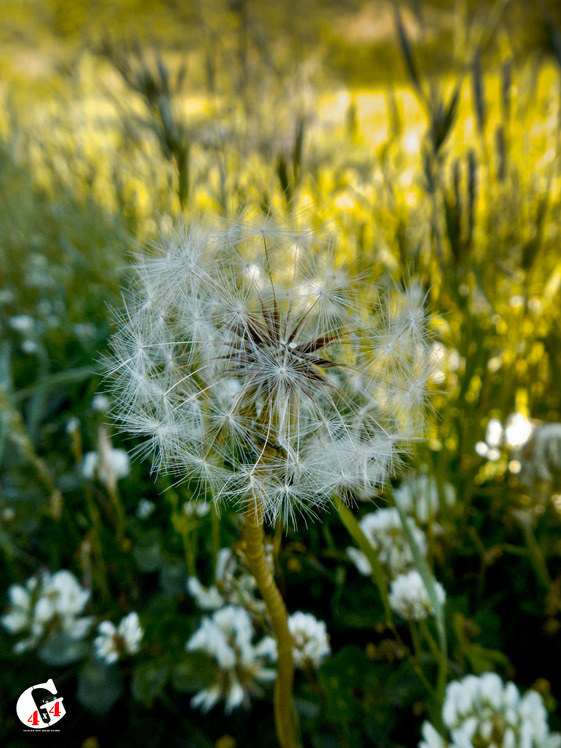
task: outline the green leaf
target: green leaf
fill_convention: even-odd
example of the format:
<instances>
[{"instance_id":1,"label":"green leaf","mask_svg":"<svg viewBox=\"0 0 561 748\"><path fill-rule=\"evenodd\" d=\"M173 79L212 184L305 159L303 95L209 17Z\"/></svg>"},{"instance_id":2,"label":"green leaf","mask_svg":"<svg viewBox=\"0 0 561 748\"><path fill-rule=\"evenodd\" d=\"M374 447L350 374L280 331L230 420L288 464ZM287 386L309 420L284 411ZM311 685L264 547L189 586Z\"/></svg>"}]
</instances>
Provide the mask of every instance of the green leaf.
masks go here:
<instances>
[{"instance_id":1,"label":"green leaf","mask_svg":"<svg viewBox=\"0 0 561 748\"><path fill-rule=\"evenodd\" d=\"M90 659L80 672L78 679L77 697L84 707L95 714L101 715L108 712L121 695L123 691L122 679L118 668L113 665L107 665L96 659Z\"/></svg>"},{"instance_id":2,"label":"green leaf","mask_svg":"<svg viewBox=\"0 0 561 748\"><path fill-rule=\"evenodd\" d=\"M468 660L474 673L479 674L489 671L495 671L498 665L505 668L509 666L510 662L509 658L503 653L498 650L488 649L478 644L473 643L466 646L463 653Z\"/></svg>"},{"instance_id":3,"label":"green leaf","mask_svg":"<svg viewBox=\"0 0 561 748\"><path fill-rule=\"evenodd\" d=\"M139 664L134 670L132 680L131 689L134 698L147 706L151 706L153 700L161 694L169 677L170 673L168 664L160 659Z\"/></svg>"},{"instance_id":4,"label":"green leaf","mask_svg":"<svg viewBox=\"0 0 561 748\"><path fill-rule=\"evenodd\" d=\"M354 723L362 717L363 711L358 695L365 688L370 664L361 648L351 645L346 645L320 669L318 676L319 683L325 698L325 711L330 721L337 723Z\"/></svg>"},{"instance_id":5,"label":"green leaf","mask_svg":"<svg viewBox=\"0 0 561 748\"><path fill-rule=\"evenodd\" d=\"M189 693L200 690L207 687L213 682L215 675L215 668L210 657L203 652L192 652L183 654L179 661L173 666L171 677L173 687L176 691Z\"/></svg>"},{"instance_id":6,"label":"green leaf","mask_svg":"<svg viewBox=\"0 0 561 748\"><path fill-rule=\"evenodd\" d=\"M420 99L424 102L426 101L425 93L422 87L421 80L413 57L412 50L401 16L398 5L394 3L394 18L399 44L401 48L408 73L412 83L418 94Z\"/></svg>"},{"instance_id":7,"label":"green leaf","mask_svg":"<svg viewBox=\"0 0 561 748\"><path fill-rule=\"evenodd\" d=\"M69 664L80 660L86 657L90 649L89 642L82 640L72 639L68 634L60 633L56 635L49 637L46 642L42 645L38 652L40 659L49 664L61 666Z\"/></svg>"},{"instance_id":8,"label":"green leaf","mask_svg":"<svg viewBox=\"0 0 561 748\"><path fill-rule=\"evenodd\" d=\"M158 530L155 529L140 536L137 541L134 548L134 558L141 572L151 573L159 569L162 563L162 550Z\"/></svg>"}]
</instances>

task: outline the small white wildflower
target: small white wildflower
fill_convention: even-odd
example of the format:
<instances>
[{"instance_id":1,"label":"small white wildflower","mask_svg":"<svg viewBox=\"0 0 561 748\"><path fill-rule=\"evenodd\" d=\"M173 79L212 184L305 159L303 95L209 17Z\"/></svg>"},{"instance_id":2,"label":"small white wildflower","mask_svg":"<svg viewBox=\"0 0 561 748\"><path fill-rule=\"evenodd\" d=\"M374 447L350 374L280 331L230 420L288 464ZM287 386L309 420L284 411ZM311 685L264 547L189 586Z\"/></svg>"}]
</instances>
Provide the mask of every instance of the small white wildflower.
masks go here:
<instances>
[{"instance_id":1,"label":"small white wildflower","mask_svg":"<svg viewBox=\"0 0 561 748\"><path fill-rule=\"evenodd\" d=\"M11 634L28 633L28 637L18 642L14 648L14 652L22 652L35 647L48 637L63 633L71 639L83 639L89 632L93 623L93 618L81 616L89 598L89 592L81 587L77 580L69 571L62 570L52 574L45 572L28 580L25 586L12 585L8 592L10 603L9 611L1 619L2 624Z\"/></svg>"},{"instance_id":2,"label":"small white wildflower","mask_svg":"<svg viewBox=\"0 0 561 748\"><path fill-rule=\"evenodd\" d=\"M8 322L9 326L14 330L22 334L31 334L35 329L35 322L34 318L28 315L22 314L10 318Z\"/></svg>"},{"instance_id":3,"label":"small white wildflower","mask_svg":"<svg viewBox=\"0 0 561 748\"><path fill-rule=\"evenodd\" d=\"M0 290L0 305L6 305L10 303L14 300L14 292L10 289L4 288Z\"/></svg>"},{"instance_id":4,"label":"small white wildflower","mask_svg":"<svg viewBox=\"0 0 561 748\"><path fill-rule=\"evenodd\" d=\"M393 493L395 501L408 514L414 517L420 524L425 525L434 520L440 509L441 493L446 506L453 506L456 501L455 489L451 484L447 483L440 487L434 477L422 473L407 476Z\"/></svg>"},{"instance_id":5,"label":"small white wildflower","mask_svg":"<svg viewBox=\"0 0 561 748\"><path fill-rule=\"evenodd\" d=\"M6 522L10 522L15 518L16 514L13 508L9 507L7 507L2 510L2 521Z\"/></svg>"},{"instance_id":6,"label":"small white wildflower","mask_svg":"<svg viewBox=\"0 0 561 748\"><path fill-rule=\"evenodd\" d=\"M210 503L203 501L192 500L184 503L183 508L184 512L189 516L195 516L201 518L207 515L210 511Z\"/></svg>"},{"instance_id":7,"label":"small white wildflower","mask_svg":"<svg viewBox=\"0 0 561 748\"><path fill-rule=\"evenodd\" d=\"M517 688L512 682L505 684L496 673L486 673L480 676L468 675L462 680L448 683L442 711L443 722L450 734L450 742L444 740L429 723L425 722L422 729L423 739L419 744L419 748L472 748L476 745L480 748L561 748L561 734L549 732L545 707L541 695L534 691L528 691L522 698Z\"/></svg>"},{"instance_id":8,"label":"small white wildflower","mask_svg":"<svg viewBox=\"0 0 561 748\"><path fill-rule=\"evenodd\" d=\"M22 342L21 347L22 351L27 354L30 355L36 354L39 349L39 346L35 341L30 339L27 339Z\"/></svg>"},{"instance_id":9,"label":"small white wildflower","mask_svg":"<svg viewBox=\"0 0 561 748\"><path fill-rule=\"evenodd\" d=\"M66 431L70 436L78 432L80 427L80 423L79 418L73 417L68 420L66 427Z\"/></svg>"},{"instance_id":10,"label":"small white wildflower","mask_svg":"<svg viewBox=\"0 0 561 748\"><path fill-rule=\"evenodd\" d=\"M392 610L406 619L413 620L422 620L435 614L425 586L421 576L417 570L413 570L405 574L398 575L396 579L390 582L389 604ZM440 602L444 605L446 598L445 590L440 583L436 582L435 586L436 594Z\"/></svg>"},{"instance_id":11,"label":"small white wildflower","mask_svg":"<svg viewBox=\"0 0 561 748\"><path fill-rule=\"evenodd\" d=\"M78 323L73 326L73 331L77 339L81 339L87 341L95 336L96 332L96 328L94 324L90 323Z\"/></svg>"},{"instance_id":12,"label":"small white wildflower","mask_svg":"<svg viewBox=\"0 0 561 748\"><path fill-rule=\"evenodd\" d=\"M537 481L550 484L561 475L561 423L545 423L536 428L531 439L525 446L520 456L522 461L521 467L524 481L532 484Z\"/></svg>"},{"instance_id":13,"label":"small white wildflower","mask_svg":"<svg viewBox=\"0 0 561 748\"><path fill-rule=\"evenodd\" d=\"M197 605L201 610L208 611L216 610L224 606L225 600L216 587L213 585L207 588L202 585L196 577L189 577L187 580L187 589L189 593L195 600Z\"/></svg>"},{"instance_id":14,"label":"small white wildflower","mask_svg":"<svg viewBox=\"0 0 561 748\"><path fill-rule=\"evenodd\" d=\"M143 498L139 502L136 510L136 514L137 518L142 520L146 519L152 515L156 508L155 503L151 501Z\"/></svg>"},{"instance_id":15,"label":"small white wildflower","mask_svg":"<svg viewBox=\"0 0 561 748\"><path fill-rule=\"evenodd\" d=\"M98 635L94 641L94 645L97 657L103 660L108 664L114 663L123 656L138 654L143 636L143 632L137 612L131 612L122 619L118 627L109 621L102 621L98 627Z\"/></svg>"},{"instance_id":16,"label":"small white wildflower","mask_svg":"<svg viewBox=\"0 0 561 748\"><path fill-rule=\"evenodd\" d=\"M96 475L103 483L107 483L110 477L106 468L101 460L98 452L89 452L84 455L82 467L82 473L85 478L92 480ZM130 471L130 459L128 453L121 449L110 448L108 451L110 462L110 469L117 480L123 478L129 475Z\"/></svg>"},{"instance_id":17,"label":"small white wildflower","mask_svg":"<svg viewBox=\"0 0 561 748\"><path fill-rule=\"evenodd\" d=\"M233 551L229 548L224 548L219 551L216 563L214 584L209 587L204 587L196 577L190 577L187 581L187 590L194 599L201 610L215 610L228 604L243 607L255 613L262 614L264 610L264 601L255 597L256 585L255 579L245 568L243 556ZM271 549L269 546L266 550L266 561L272 567Z\"/></svg>"},{"instance_id":18,"label":"small white wildflower","mask_svg":"<svg viewBox=\"0 0 561 748\"><path fill-rule=\"evenodd\" d=\"M366 515L360 520L359 524L364 534L378 554L381 563L388 567L391 573L395 575L406 571L414 565L413 556L406 539L397 508L383 508ZM350 548L346 551L356 565L360 573L367 575L371 574L372 570L366 556L356 549ZM424 532L418 527L412 519L408 518L408 524L422 553L426 555L426 540Z\"/></svg>"},{"instance_id":19,"label":"small white wildflower","mask_svg":"<svg viewBox=\"0 0 561 748\"><path fill-rule=\"evenodd\" d=\"M294 662L297 667L305 668L309 666L317 669L331 653L327 631L325 622L317 619L311 614L296 612L289 617L288 624L293 643L293 652Z\"/></svg>"},{"instance_id":20,"label":"small white wildflower","mask_svg":"<svg viewBox=\"0 0 561 748\"><path fill-rule=\"evenodd\" d=\"M423 739L419 744L418 748L447 748L448 744L430 723L424 722L422 728L422 733Z\"/></svg>"},{"instance_id":21,"label":"small white wildflower","mask_svg":"<svg viewBox=\"0 0 561 748\"><path fill-rule=\"evenodd\" d=\"M500 447L502 443L504 435L504 430L500 421L495 418L491 418L487 426L485 440L489 447Z\"/></svg>"},{"instance_id":22,"label":"small white wildflower","mask_svg":"<svg viewBox=\"0 0 561 748\"><path fill-rule=\"evenodd\" d=\"M187 651L204 651L216 662L218 670L216 683L196 694L191 701L191 706L207 711L221 700L225 699L225 711L229 713L243 704L247 705L251 694L261 693L258 683L271 683L276 677L276 670L265 665L275 659L275 645L271 637L265 637L256 645L252 644L253 632L251 618L245 609L230 605L219 610L210 618L203 618L200 626L186 644Z\"/></svg>"},{"instance_id":23,"label":"small white wildflower","mask_svg":"<svg viewBox=\"0 0 561 748\"><path fill-rule=\"evenodd\" d=\"M487 443L483 441L478 441L475 446L475 450L478 455L490 461L495 462L500 459L501 453L499 449L495 447L489 447Z\"/></svg>"},{"instance_id":24,"label":"small white wildflower","mask_svg":"<svg viewBox=\"0 0 561 748\"><path fill-rule=\"evenodd\" d=\"M504 438L506 445L512 449L518 449L524 445L529 439L533 430L533 426L526 416L522 413L518 412L510 415L507 420L504 431Z\"/></svg>"},{"instance_id":25,"label":"small white wildflower","mask_svg":"<svg viewBox=\"0 0 561 748\"><path fill-rule=\"evenodd\" d=\"M96 394L93 398L91 404L91 408L96 411L101 413L105 413L110 409L111 405L111 401L106 395L100 394Z\"/></svg>"}]
</instances>

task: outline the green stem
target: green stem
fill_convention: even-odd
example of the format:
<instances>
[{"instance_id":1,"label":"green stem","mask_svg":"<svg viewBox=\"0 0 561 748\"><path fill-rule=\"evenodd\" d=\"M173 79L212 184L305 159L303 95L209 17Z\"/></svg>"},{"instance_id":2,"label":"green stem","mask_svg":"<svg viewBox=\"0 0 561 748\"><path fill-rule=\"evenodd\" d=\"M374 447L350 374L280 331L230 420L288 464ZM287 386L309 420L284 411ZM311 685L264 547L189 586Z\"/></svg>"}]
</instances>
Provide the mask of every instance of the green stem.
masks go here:
<instances>
[{"instance_id":1,"label":"green stem","mask_svg":"<svg viewBox=\"0 0 561 748\"><path fill-rule=\"evenodd\" d=\"M245 542L245 554L248 567L255 580L265 603L271 622L275 639L277 643L277 679L275 684L274 701L275 722L278 739L282 748L296 748L301 744L297 737L296 715L292 705L292 692L294 673L294 665L292 651L292 639L288 626L288 617L286 607L265 560L263 523L262 512L251 507L244 514L243 538Z\"/></svg>"},{"instance_id":2,"label":"green stem","mask_svg":"<svg viewBox=\"0 0 561 748\"><path fill-rule=\"evenodd\" d=\"M422 662L422 650L421 646L418 632L414 622L412 619L408 619L408 624L415 654L416 659L419 663Z\"/></svg>"},{"instance_id":3,"label":"green stem","mask_svg":"<svg viewBox=\"0 0 561 748\"><path fill-rule=\"evenodd\" d=\"M552 582L542 550L537 540L531 524L531 519L524 517L520 519L520 523L525 539L533 567L537 578L541 585L546 589L550 589Z\"/></svg>"},{"instance_id":4,"label":"green stem","mask_svg":"<svg viewBox=\"0 0 561 748\"><path fill-rule=\"evenodd\" d=\"M422 619L419 622L419 626L422 636L427 642L432 653L436 660L439 661L440 657L440 651L438 645L435 640L427 624L426 620Z\"/></svg>"},{"instance_id":5,"label":"green stem","mask_svg":"<svg viewBox=\"0 0 561 748\"><path fill-rule=\"evenodd\" d=\"M348 507L337 497L335 504L341 520L347 530L361 551L367 558L372 569L373 578L379 590L384 610L385 620L386 625L390 628L394 629L392 613L389 603L387 579L376 552L360 527L359 523Z\"/></svg>"},{"instance_id":6,"label":"green stem","mask_svg":"<svg viewBox=\"0 0 561 748\"><path fill-rule=\"evenodd\" d=\"M424 584L435 615L439 642L438 653L438 672L436 689L438 701L441 707L444 700L448 669L447 658L447 644L444 614L444 607L437 595L435 581L424 556L414 536L405 513L399 503L395 501L395 506L398 512L407 542L412 553L416 568L420 575Z\"/></svg>"}]
</instances>

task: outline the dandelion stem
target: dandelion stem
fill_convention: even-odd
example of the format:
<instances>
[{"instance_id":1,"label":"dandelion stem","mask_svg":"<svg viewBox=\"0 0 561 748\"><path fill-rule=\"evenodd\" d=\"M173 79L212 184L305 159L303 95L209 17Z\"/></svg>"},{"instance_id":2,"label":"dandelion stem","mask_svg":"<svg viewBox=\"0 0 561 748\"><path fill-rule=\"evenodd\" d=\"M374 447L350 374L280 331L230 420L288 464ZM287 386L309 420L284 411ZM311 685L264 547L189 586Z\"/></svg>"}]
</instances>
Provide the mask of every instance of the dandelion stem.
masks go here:
<instances>
[{"instance_id":1,"label":"dandelion stem","mask_svg":"<svg viewBox=\"0 0 561 748\"><path fill-rule=\"evenodd\" d=\"M245 542L245 554L249 570L254 577L269 614L277 647L278 664L274 696L274 709L277 734L281 748L296 748L300 743L297 738L296 717L292 704L292 690L294 674L294 666L292 652L292 640L288 625L288 617L285 604L265 560L263 521L262 509L250 507L244 515L244 523L243 538Z\"/></svg>"}]
</instances>

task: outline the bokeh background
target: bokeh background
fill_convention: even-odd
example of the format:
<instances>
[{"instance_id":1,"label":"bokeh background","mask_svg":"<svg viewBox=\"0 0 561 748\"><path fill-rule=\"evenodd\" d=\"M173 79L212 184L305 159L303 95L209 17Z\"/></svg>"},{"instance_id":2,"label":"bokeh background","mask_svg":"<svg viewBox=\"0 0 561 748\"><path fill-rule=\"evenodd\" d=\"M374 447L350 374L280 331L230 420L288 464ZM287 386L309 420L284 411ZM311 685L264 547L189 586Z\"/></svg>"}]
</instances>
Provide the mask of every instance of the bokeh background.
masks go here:
<instances>
[{"instance_id":1,"label":"bokeh background","mask_svg":"<svg viewBox=\"0 0 561 748\"><path fill-rule=\"evenodd\" d=\"M438 714L438 694L431 690L443 668L448 681L491 672L541 694L552 730L561 730L561 315L561 8L557 2L513 0L289 2L225 1L4 0L0 7L0 529L2 606L10 612L10 586L68 569L90 595L80 614L95 620L89 634L70 644L59 614L26 651L13 650L20 633L8 624L0 628L0 741L10 747L29 745L38 736L23 734L14 706L23 689L52 677L64 695L67 715L59 725L66 744L78 746L275 746L270 689L228 716L219 704L207 716L188 704L214 665L184 652L204 613L186 587L189 576L211 585L219 549L235 547L240 533L236 514L187 511L194 487L150 475L150 464L129 457L136 443L113 428L101 364L134 251L158 237L163 227L210 212L233 220L243 207L301 220L336 237L341 259L382 287L414 279L426 290L437 362L428 433L385 492L357 500L353 511L358 519L392 503L400 483L410 487L410 515L426 534L428 567L445 589L446 655L434 619L421 632L401 617L389 624L379 587L357 569L346 549L354 542L335 511L294 529L272 528L277 576L290 612L305 609L326 622L332 654L316 670L298 673L295 694L305 745L398 748L419 745L422 723ZM98 621L118 621L136 611L144 633L141 649L110 664L96 656L93 640Z\"/></svg>"}]
</instances>

